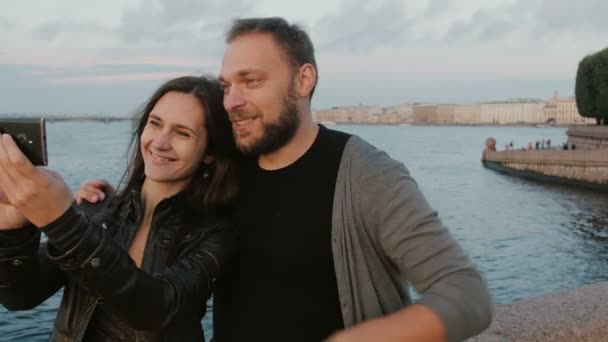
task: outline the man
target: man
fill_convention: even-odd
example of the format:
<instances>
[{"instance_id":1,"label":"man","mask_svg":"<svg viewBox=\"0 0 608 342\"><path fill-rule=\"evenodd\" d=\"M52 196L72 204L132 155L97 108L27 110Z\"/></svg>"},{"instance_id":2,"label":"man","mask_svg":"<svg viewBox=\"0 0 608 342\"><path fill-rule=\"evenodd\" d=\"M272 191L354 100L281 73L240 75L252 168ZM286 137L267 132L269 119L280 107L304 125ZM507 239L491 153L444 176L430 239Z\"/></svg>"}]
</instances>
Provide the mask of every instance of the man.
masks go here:
<instances>
[{"instance_id":1,"label":"man","mask_svg":"<svg viewBox=\"0 0 608 342\"><path fill-rule=\"evenodd\" d=\"M214 335L217 342L248 341L457 341L477 334L489 326L492 306L488 291L480 275L430 207L405 167L358 137L319 126L312 121L311 100L318 78L313 45L304 31L280 18L237 19L229 31L220 76L224 89L224 105L230 116L237 145L247 158L242 194L234 215L240 234L237 254L228 273L217 282L214 309ZM406 285L411 283L422 296L418 303L411 304ZM104 196L98 190L86 187L78 192L80 197Z\"/></svg>"}]
</instances>

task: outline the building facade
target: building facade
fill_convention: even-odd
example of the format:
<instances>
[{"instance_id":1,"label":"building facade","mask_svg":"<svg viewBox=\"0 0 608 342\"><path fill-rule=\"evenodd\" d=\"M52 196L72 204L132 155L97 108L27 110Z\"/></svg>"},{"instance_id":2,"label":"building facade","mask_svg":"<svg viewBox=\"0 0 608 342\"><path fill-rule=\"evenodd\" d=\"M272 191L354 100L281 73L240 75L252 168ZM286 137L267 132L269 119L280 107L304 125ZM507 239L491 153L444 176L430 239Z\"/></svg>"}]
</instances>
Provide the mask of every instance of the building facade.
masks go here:
<instances>
[{"instance_id":1,"label":"building facade","mask_svg":"<svg viewBox=\"0 0 608 342\"><path fill-rule=\"evenodd\" d=\"M384 108L380 106L362 106L356 106L334 107L330 109L318 110L313 110L313 119L317 122L324 123L369 124L397 124L411 121L412 115L412 105L401 105L388 108Z\"/></svg>"},{"instance_id":2,"label":"building facade","mask_svg":"<svg viewBox=\"0 0 608 342\"><path fill-rule=\"evenodd\" d=\"M417 124L438 124L442 125L461 124L474 124L479 123L480 113L480 109L479 105L466 105L444 104L437 104L435 105L420 105L414 106L413 122Z\"/></svg>"},{"instance_id":3,"label":"building facade","mask_svg":"<svg viewBox=\"0 0 608 342\"><path fill-rule=\"evenodd\" d=\"M413 121L413 104L401 104L396 106L386 108L384 115L387 117L385 123L389 123L393 124L400 123L404 123L411 124Z\"/></svg>"},{"instance_id":4,"label":"building facade","mask_svg":"<svg viewBox=\"0 0 608 342\"><path fill-rule=\"evenodd\" d=\"M413 123L422 125L427 124L436 124L438 121L438 105L415 105L413 108Z\"/></svg>"},{"instance_id":5,"label":"building facade","mask_svg":"<svg viewBox=\"0 0 608 342\"><path fill-rule=\"evenodd\" d=\"M537 99L513 99L505 101L481 103L480 108L480 123L499 124L532 123L539 123L543 122L543 114L544 102Z\"/></svg>"},{"instance_id":6,"label":"building facade","mask_svg":"<svg viewBox=\"0 0 608 342\"><path fill-rule=\"evenodd\" d=\"M546 104L543 110L543 122L561 125L591 124L596 123L594 118L583 118L578 111L575 98L574 97L566 98L559 98L557 94L554 97L546 101Z\"/></svg>"},{"instance_id":7,"label":"building facade","mask_svg":"<svg viewBox=\"0 0 608 342\"><path fill-rule=\"evenodd\" d=\"M536 99L515 99L477 104L405 104L384 108L378 105L372 106L363 105L355 106L334 107L330 109L313 110L313 118L316 122L327 123L362 124L401 124L438 125L499 124L530 124L547 123L563 125L578 124L590 124L595 123L595 119L584 118L578 113L575 98L560 98L556 95L547 101Z\"/></svg>"},{"instance_id":8,"label":"building facade","mask_svg":"<svg viewBox=\"0 0 608 342\"><path fill-rule=\"evenodd\" d=\"M454 108L454 124L478 124L480 121L480 117L481 109L480 105L476 104L477 105L456 105Z\"/></svg>"}]
</instances>

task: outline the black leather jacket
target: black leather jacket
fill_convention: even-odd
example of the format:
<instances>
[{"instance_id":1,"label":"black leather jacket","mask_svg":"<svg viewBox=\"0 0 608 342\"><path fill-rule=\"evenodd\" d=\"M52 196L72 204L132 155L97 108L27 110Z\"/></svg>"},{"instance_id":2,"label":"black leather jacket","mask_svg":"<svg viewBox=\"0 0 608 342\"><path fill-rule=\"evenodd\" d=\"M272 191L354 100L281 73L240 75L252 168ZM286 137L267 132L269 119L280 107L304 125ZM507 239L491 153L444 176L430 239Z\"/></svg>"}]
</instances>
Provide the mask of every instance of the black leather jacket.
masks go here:
<instances>
[{"instance_id":1,"label":"black leather jacket","mask_svg":"<svg viewBox=\"0 0 608 342\"><path fill-rule=\"evenodd\" d=\"M224 218L209 217L185 208L178 195L159 202L154 213L141 268L137 268L127 251L138 225L142 211L138 194L133 193L132 200L117 206L110 201L97 205L73 206L57 220L41 230L49 237L47 243L40 243L40 230L34 227L0 232L0 303L10 310L25 310L34 308L64 286L64 292L50 341L82 341L96 307L102 303L105 312L109 312L134 329L132 333L135 341L204 341L201 320L206 310L206 302L211 294L215 280L232 250L234 241L233 230Z\"/></svg>"}]
</instances>

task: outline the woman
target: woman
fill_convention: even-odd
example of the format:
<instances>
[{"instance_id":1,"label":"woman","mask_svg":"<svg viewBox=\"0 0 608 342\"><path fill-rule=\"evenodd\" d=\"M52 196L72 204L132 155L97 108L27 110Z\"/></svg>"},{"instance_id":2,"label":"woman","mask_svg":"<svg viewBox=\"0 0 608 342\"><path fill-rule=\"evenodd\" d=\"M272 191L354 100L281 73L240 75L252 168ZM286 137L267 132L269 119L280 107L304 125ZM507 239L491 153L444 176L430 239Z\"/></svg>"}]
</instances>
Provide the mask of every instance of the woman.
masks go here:
<instances>
[{"instance_id":1,"label":"woman","mask_svg":"<svg viewBox=\"0 0 608 342\"><path fill-rule=\"evenodd\" d=\"M228 119L222 105L223 94L217 81L202 77L180 77L160 86L137 117L138 122L133 140L130 161L117 195L101 204L75 206L71 192L57 174L31 165L8 136L3 134L0 145L0 187L6 204L0 206L0 303L10 310L24 310L34 308L64 286L64 293L50 341L204 341L201 321L215 281L232 249L232 230L226 219L237 192L236 152ZM47 235L49 241L40 247L40 231Z\"/></svg>"}]
</instances>

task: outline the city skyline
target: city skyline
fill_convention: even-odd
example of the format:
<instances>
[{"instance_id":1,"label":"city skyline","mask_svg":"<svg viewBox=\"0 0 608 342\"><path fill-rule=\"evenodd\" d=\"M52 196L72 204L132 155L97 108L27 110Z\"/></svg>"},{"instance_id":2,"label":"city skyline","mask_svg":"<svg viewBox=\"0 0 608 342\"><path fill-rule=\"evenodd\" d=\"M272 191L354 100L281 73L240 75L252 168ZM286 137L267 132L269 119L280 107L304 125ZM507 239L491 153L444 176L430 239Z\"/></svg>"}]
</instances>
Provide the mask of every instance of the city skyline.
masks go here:
<instances>
[{"instance_id":1,"label":"city skyline","mask_svg":"<svg viewBox=\"0 0 608 342\"><path fill-rule=\"evenodd\" d=\"M256 1L242 0L227 3L193 0L122 1L112 0L97 4L65 0L36 4L32 1L6 0L0 15L0 28L5 34L0 37L0 113L103 113L115 116L129 116L165 80L178 75L203 73L218 74L224 45L223 34L231 19L238 16L282 16L305 27L316 45L320 82L313 100L313 107L318 108L362 104L388 106L416 102L463 104L526 97L547 99L557 90L563 97L574 94L574 80L578 63L584 56L605 47L608 25L602 18L608 7L604 1L591 0L582 5L566 1L524 0L459 1L451 0L387 0L371 3L360 1L311 1L286 5L277 0Z\"/></svg>"}]
</instances>

